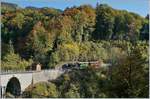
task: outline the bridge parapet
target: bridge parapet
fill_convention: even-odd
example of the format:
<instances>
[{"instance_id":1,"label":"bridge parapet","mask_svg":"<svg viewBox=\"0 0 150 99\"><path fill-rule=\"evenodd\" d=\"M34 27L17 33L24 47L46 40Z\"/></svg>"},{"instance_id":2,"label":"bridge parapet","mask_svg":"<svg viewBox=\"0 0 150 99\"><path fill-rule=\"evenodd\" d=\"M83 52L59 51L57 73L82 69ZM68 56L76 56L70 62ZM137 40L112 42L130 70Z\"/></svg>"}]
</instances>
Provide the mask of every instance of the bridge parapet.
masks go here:
<instances>
[{"instance_id":1,"label":"bridge parapet","mask_svg":"<svg viewBox=\"0 0 150 99\"><path fill-rule=\"evenodd\" d=\"M39 72L34 72L33 75L33 82L36 83L42 81L47 81L56 79L58 77L66 71L61 70L53 69L51 70L43 70Z\"/></svg>"},{"instance_id":2,"label":"bridge parapet","mask_svg":"<svg viewBox=\"0 0 150 99\"><path fill-rule=\"evenodd\" d=\"M15 74L27 73L31 73L36 72L31 70L29 71L27 71L23 70L25 71L21 70L7 70L3 71L3 69L0 73L0 75Z\"/></svg>"}]
</instances>

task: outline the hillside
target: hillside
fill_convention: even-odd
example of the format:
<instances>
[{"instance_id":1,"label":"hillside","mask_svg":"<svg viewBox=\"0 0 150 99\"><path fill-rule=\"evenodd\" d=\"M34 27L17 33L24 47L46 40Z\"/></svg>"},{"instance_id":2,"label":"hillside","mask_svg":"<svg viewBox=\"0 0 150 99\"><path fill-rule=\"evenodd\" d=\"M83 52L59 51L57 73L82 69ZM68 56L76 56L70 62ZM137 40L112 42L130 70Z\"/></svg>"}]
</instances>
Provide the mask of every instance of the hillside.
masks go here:
<instances>
[{"instance_id":1,"label":"hillside","mask_svg":"<svg viewBox=\"0 0 150 99\"><path fill-rule=\"evenodd\" d=\"M63 75L58 80L54 81L54 84L48 83L42 83L35 85L40 87L34 87L35 93L30 92L27 97L68 97L83 98L92 97L90 98L99 97L106 98L113 97L117 98L120 97L148 97L148 82L149 66L148 61L149 57L148 53L149 31L149 17L141 17L140 15L123 10L117 10L106 4L97 4L96 9L89 5L83 5L76 7L67 8L63 11L57 9L44 7L44 8L29 7L23 8L18 8L18 5L13 4L2 3L2 25L1 29L2 51L2 71L11 70L27 70L34 64L41 64L42 69L49 69L56 68L57 64L64 63L71 61L87 62L92 61L100 61L104 63L111 64L112 67L108 69L97 69L93 64L93 68L90 68L87 66L81 70L76 69ZM55 93L50 93L49 88L54 90ZM48 88L45 86L50 86ZM59 93L56 91L59 90ZM69 66L68 64L65 65Z\"/></svg>"}]
</instances>

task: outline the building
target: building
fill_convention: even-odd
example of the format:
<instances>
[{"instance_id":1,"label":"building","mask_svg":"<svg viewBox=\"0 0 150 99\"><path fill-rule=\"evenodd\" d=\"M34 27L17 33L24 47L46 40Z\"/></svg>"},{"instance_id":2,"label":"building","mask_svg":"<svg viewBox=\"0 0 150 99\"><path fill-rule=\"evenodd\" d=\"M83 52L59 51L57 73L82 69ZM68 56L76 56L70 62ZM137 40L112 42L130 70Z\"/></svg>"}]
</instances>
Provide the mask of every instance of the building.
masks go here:
<instances>
[{"instance_id":1,"label":"building","mask_svg":"<svg viewBox=\"0 0 150 99\"><path fill-rule=\"evenodd\" d=\"M38 63L34 63L34 65L33 63L30 69L33 70L37 71L41 71L41 67L42 67L40 63L36 64Z\"/></svg>"}]
</instances>

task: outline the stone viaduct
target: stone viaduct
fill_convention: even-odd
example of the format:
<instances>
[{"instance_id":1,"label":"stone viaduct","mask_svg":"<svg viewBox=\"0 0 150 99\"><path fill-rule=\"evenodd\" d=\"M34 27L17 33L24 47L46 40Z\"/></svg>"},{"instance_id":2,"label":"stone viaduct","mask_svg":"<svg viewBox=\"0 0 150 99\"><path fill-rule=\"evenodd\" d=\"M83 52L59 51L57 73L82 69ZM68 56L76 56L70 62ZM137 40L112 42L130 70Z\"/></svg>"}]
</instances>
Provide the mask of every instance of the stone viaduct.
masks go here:
<instances>
[{"instance_id":1,"label":"stone viaduct","mask_svg":"<svg viewBox=\"0 0 150 99\"><path fill-rule=\"evenodd\" d=\"M62 70L56 69L52 69L50 70L34 71L29 71L19 72L5 73L1 73L0 76L0 98L3 98L5 93L8 92L13 92L13 94L18 95L22 93L25 89L26 88L32 83L32 84L42 81L46 81L53 80L60 76L60 75L65 72Z\"/></svg>"}]
</instances>

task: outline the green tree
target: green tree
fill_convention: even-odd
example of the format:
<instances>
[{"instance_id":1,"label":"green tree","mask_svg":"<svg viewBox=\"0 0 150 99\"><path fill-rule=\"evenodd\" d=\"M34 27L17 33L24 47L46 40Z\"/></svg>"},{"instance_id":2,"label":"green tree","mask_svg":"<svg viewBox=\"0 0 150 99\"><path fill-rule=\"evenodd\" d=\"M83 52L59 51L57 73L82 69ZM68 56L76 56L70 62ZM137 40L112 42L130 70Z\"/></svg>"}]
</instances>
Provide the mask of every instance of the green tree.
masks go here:
<instances>
[{"instance_id":1,"label":"green tree","mask_svg":"<svg viewBox=\"0 0 150 99\"><path fill-rule=\"evenodd\" d=\"M115 90L111 93L110 91L111 97L144 97L148 97L148 76L145 75L148 75L148 72L146 68L148 68L148 57L144 57L146 56L142 54L146 54L142 52L144 50L142 46L140 46L136 45L138 46L133 46L129 55L125 58L121 60L120 61L117 66L114 67L112 73L111 85L112 85L110 90ZM147 53L147 51L144 51L145 52Z\"/></svg>"},{"instance_id":2,"label":"green tree","mask_svg":"<svg viewBox=\"0 0 150 99\"><path fill-rule=\"evenodd\" d=\"M65 97L68 98L80 98L79 88L78 90L77 86L73 85L75 84L70 84L70 88L69 88L68 92L65 93Z\"/></svg>"},{"instance_id":3,"label":"green tree","mask_svg":"<svg viewBox=\"0 0 150 99\"><path fill-rule=\"evenodd\" d=\"M60 62L60 58L58 52L53 52L50 57L50 59L48 65L49 68L53 68Z\"/></svg>"},{"instance_id":4,"label":"green tree","mask_svg":"<svg viewBox=\"0 0 150 99\"><path fill-rule=\"evenodd\" d=\"M24 21L24 17L26 17L21 13L16 13L16 17L15 17L10 21L10 25L16 29L21 29L23 25Z\"/></svg>"},{"instance_id":5,"label":"green tree","mask_svg":"<svg viewBox=\"0 0 150 99\"><path fill-rule=\"evenodd\" d=\"M28 67L26 66L30 66L32 63L32 61L29 62L23 59L21 59L21 57L17 54L15 54L13 46L10 40L9 54L8 52L3 58L2 63L2 70L24 70Z\"/></svg>"},{"instance_id":6,"label":"green tree","mask_svg":"<svg viewBox=\"0 0 150 99\"><path fill-rule=\"evenodd\" d=\"M94 34L93 35L95 39L102 39L106 40L107 39L111 39L113 31L114 25L113 26L114 22L113 12L112 8L107 5L99 4L101 5L97 5L96 10L96 29Z\"/></svg>"},{"instance_id":7,"label":"green tree","mask_svg":"<svg viewBox=\"0 0 150 99\"><path fill-rule=\"evenodd\" d=\"M145 20L142 26L140 35L140 39L143 40L149 40L149 24L148 20L145 19Z\"/></svg>"},{"instance_id":8,"label":"green tree","mask_svg":"<svg viewBox=\"0 0 150 99\"><path fill-rule=\"evenodd\" d=\"M27 39L26 46L27 52L32 52L28 54L30 54L30 56L33 56L33 60L36 62L40 62L44 67L45 68L47 64L48 59L47 57L47 53L52 50L53 43L51 41L49 33L47 33L41 22L38 22L33 28L33 29L29 35L27 36L26 41Z\"/></svg>"},{"instance_id":9,"label":"green tree","mask_svg":"<svg viewBox=\"0 0 150 99\"><path fill-rule=\"evenodd\" d=\"M117 15L115 18L114 25L114 30L113 39L123 39L124 35L125 37L125 30L126 32L125 28L126 30L125 25L125 19L123 15L124 14L119 14L121 15Z\"/></svg>"}]
</instances>

